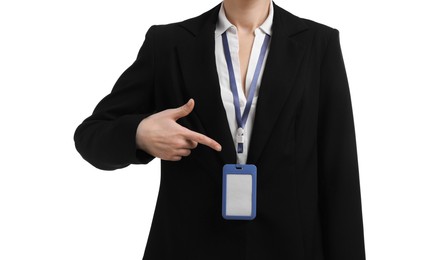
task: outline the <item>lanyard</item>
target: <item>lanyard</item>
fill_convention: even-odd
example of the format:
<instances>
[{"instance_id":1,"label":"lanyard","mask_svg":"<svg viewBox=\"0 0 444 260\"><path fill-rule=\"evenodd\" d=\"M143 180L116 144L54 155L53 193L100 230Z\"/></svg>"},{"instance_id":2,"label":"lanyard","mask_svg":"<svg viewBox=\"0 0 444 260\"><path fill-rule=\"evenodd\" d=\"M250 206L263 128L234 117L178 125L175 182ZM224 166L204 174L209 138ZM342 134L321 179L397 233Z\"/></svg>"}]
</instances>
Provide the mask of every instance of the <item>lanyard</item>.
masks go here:
<instances>
[{"instance_id":1,"label":"lanyard","mask_svg":"<svg viewBox=\"0 0 444 260\"><path fill-rule=\"evenodd\" d=\"M260 53L251 84L248 93L246 106L241 117L241 114L239 96L237 89L236 81L231 57L226 32L223 32L222 36L224 52L229 74L230 83L230 87L233 95L235 110L236 119L238 127L237 132L237 153L243 153L244 135L244 130L248 117L251 107L256 88L259 75L264 60L267 47L270 40L270 35L266 34L262 45Z\"/></svg>"}]
</instances>

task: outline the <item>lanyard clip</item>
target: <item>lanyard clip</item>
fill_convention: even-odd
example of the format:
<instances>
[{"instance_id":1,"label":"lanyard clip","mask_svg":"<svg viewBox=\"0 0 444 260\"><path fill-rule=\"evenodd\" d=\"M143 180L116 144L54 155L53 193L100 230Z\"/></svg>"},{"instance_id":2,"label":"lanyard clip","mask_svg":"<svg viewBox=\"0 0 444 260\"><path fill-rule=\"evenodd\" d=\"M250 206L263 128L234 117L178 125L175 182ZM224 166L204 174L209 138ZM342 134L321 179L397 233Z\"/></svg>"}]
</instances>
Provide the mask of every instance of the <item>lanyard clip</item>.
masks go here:
<instances>
[{"instance_id":1,"label":"lanyard clip","mask_svg":"<svg viewBox=\"0 0 444 260\"><path fill-rule=\"evenodd\" d=\"M237 150L238 153L243 153L243 145L245 140L244 133L244 129L240 127L237 130L236 138L237 142L238 149Z\"/></svg>"}]
</instances>

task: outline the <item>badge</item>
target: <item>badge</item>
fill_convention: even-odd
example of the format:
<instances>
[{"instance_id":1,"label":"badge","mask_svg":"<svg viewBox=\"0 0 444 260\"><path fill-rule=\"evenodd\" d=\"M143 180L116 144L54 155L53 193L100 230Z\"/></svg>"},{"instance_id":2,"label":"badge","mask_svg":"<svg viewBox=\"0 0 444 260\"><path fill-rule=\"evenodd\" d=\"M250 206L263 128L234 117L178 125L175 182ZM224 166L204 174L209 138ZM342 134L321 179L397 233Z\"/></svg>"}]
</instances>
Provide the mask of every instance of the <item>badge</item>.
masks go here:
<instances>
[{"instance_id":1,"label":"badge","mask_svg":"<svg viewBox=\"0 0 444 260\"><path fill-rule=\"evenodd\" d=\"M223 218L229 220L253 220L256 216L256 189L257 169L255 165L247 164L227 164L223 167L222 210Z\"/></svg>"}]
</instances>

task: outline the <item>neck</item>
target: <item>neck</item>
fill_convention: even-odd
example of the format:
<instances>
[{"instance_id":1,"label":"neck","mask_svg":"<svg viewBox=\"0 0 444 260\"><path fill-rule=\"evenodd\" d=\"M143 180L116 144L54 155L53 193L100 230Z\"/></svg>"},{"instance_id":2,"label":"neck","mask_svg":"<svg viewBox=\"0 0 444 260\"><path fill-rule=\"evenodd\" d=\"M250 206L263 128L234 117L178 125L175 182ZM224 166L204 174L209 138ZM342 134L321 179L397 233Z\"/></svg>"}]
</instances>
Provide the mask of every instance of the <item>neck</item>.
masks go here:
<instances>
[{"instance_id":1,"label":"neck","mask_svg":"<svg viewBox=\"0 0 444 260\"><path fill-rule=\"evenodd\" d=\"M252 33L257 28L265 21L268 16L269 10L270 0L223 0L224 10L227 18L232 24L236 26L238 30Z\"/></svg>"}]
</instances>

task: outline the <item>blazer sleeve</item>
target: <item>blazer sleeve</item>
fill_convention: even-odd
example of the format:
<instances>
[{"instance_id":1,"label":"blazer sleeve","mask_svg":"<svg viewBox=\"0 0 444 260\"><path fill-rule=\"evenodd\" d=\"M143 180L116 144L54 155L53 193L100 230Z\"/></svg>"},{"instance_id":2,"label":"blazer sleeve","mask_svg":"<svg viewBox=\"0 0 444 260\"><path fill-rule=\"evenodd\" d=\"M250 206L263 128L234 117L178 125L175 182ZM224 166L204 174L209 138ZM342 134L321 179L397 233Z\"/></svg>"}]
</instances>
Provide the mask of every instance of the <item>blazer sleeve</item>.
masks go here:
<instances>
[{"instance_id":1,"label":"blazer sleeve","mask_svg":"<svg viewBox=\"0 0 444 260\"><path fill-rule=\"evenodd\" d=\"M91 116L85 119L77 128L74 135L75 147L84 159L97 168L105 170L112 170L125 167L131 164L142 164L150 162L154 157L136 148L135 136L138 125L145 118L154 112L154 50L154 36L155 26L152 26L147 32L143 43L133 64L123 72L115 84L111 92L98 103Z\"/></svg>"},{"instance_id":2,"label":"blazer sleeve","mask_svg":"<svg viewBox=\"0 0 444 260\"><path fill-rule=\"evenodd\" d=\"M346 72L341 50L338 29L333 29L327 44L321 65L321 74L319 94L318 143L319 196L319 201L324 255L326 260L364 260L365 256L363 226L357 152L352 107L349 88Z\"/></svg>"}]
</instances>

